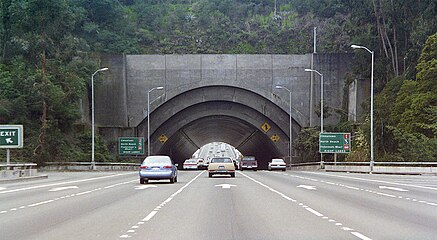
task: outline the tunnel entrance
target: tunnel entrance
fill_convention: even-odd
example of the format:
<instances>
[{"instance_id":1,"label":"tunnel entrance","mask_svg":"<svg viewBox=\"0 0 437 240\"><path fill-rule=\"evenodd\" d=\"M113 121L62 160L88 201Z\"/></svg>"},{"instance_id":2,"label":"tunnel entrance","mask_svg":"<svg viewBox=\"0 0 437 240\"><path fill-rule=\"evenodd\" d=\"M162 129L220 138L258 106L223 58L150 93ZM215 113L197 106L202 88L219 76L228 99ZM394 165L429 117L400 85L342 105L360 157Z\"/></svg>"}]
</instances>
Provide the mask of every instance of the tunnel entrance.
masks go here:
<instances>
[{"instance_id":1,"label":"tunnel entrance","mask_svg":"<svg viewBox=\"0 0 437 240\"><path fill-rule=\"evenodd\" d=\"M210 161L209 160L214 157L228 157L234 159L240 159L241 155L241 154L236 148L231 145L227 143L221 142L212 142L205 145L204 145L194 153L193 152L192 158L199 158Z\"/></svg>"},{"instance_id":2,"label":"tunnel entrance","mask_svg":"<svg viewBox=\"0 0 437 240\"><path fill-rule=\"evenodd\" d=\"M168 100L150 113L151 143L151 154L158 154L169 155L179 164L183 164L184 160L192 157L192 154L206 144L213 142L224 142L233 146L246 156L255 156L258 161L259 168L266 169L269 161L273 158L288 156L289 133L289 115L277 105L261 96L243 89L225 86L215 86L213 87L205 87L188 91ZM137 128L138 136L147 136L147 123L146 118ZM293 121L293 136L297 135L300 129L300 125Z\"/></svg>"},{"instance_id":3,"label":"tunnel entrance","mask_svg":"<svg viewBox=\"0 0 437 240\"><path fill-rule=\"evenodd\" d=\"M253 126L251 126L247 123L235 118L228 116L210 116L195 121L181 129L169 139L167 143L159 150L158 154L170 155L176 162L180 164L201 146L211 142L226 142L238 149L243 155L255 156L259 162L260 168L267 168L267 164L270 158L282 156L279 150L268 137Z\"/></svg>"}]
</instances>

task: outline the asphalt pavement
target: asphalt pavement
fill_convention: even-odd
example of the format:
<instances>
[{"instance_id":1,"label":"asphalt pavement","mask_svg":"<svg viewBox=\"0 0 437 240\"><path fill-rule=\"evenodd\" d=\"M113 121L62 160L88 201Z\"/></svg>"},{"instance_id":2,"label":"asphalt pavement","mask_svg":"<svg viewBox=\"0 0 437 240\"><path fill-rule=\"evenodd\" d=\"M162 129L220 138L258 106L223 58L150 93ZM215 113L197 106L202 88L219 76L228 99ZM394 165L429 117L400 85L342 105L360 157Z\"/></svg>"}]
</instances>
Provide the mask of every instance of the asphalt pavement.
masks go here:
<instances>
[{"instance_id":1,"label":"asphalt pavement","mask_svg":"<svg viewBox=\"0 0 437 240\"><path fill-rule=\"evenodd\" d=\"M28 182L0 183L0 240L101 239L236 239L437 239L437 176L401 176L289 171L285 172L253 171L237 172L236 177L216 176L209 178L206 171L179 171L178 182L172 185L169 181L152 181L144 185L139 184L137 172L68 172L64 173L48 172L48 178Z\"/></svg>"}]
</instances>

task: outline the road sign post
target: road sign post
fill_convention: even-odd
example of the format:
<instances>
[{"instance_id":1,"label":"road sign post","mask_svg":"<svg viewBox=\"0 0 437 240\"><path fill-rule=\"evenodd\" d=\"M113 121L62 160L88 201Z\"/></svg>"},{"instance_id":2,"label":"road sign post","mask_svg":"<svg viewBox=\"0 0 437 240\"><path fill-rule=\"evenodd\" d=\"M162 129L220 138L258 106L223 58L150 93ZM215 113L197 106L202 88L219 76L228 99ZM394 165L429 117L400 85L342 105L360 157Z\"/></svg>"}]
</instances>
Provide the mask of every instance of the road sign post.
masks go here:
<instances>
[{"instance_id":1,"label":"road sign post","mask_svg":"<svg viewBox=\"0 0 437 240\"><path fill-rule=\"evenodd\" d=\"M10 149L13 148L22 148L23 146L23 125L0 125L0 148L5 148L7 152L6 161L6 165L10 164Z\"/></svg>"},{"instance_id":2,"label":"road sign post","mask_svg":"<svg viewBox=\"0 0 437 240\"><path fill-rule=\"evenodd\" d=\"M325 133L320 133L319 138L319 152L322 153L350 153L351 147L350 133L331 133L323 132Z\"/></svg>"},{"instance_id":3,"label":"road sign post","mask_svg":"<svg viewBox=\"0 0 437 240\"><path fill-rule=\"evenodd\" d=\"M140 137L120 137L118 146L119 150L119 155L144 155L144 138Z\"/></svg>"}]
</instances>

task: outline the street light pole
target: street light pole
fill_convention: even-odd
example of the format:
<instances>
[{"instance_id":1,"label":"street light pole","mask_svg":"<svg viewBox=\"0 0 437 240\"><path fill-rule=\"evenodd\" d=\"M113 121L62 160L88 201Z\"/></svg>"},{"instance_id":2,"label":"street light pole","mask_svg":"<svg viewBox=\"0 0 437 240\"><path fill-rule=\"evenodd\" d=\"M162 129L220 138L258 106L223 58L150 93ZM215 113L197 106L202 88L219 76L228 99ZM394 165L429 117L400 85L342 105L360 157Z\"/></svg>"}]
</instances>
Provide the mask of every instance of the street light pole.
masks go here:
<instances>
[{"instance_id":1,"label":"street light pole","mask_svg":"<svg viewBox=\"0 0 437 240\"><path fill-rule=\"evenodd\" d=\"M321 88L320 92L321 98L321 110L320 108L321 114L320 120L321 124L321 134L324 130L323 129L324 123L323 125L324 111L324 93L323 89L324 81L323 74L322 74L316 70L310 69L305 69L306 72L314 72L318 74L321 78Z\"/></svg>"},{"instance_id":2,"label":"street light pole","mask_svg":"<svg viewBox=\"0 0 437 240\"><path fill-rule=\"evenodd\" d=\"M276 85L275 89L284 89L289 92L289 137L290 141L289 146L289 150L290 164L291 166L292 160L291 162L292 156L292 124L291 107L291 91L287 88L283 86L279 85Z\"/></svg>"},{"instance_id":3,"label":"street light pole","mask_svg":"<svg viewBox=\"0 0 437 240\"><path fill-rule=\"evenodd\" d=\"M155 90L161 90L165 88L161 86L158 87L155 87L149 90L147 96L147 104L148 108L147 112L148 130L147 129L148 135L148 149L147 156L150 156L151 147L150 142L150 93Z\"/></svg>"},{"instance_id":4,"label":"street light pole","mask_svg":"<svg viewBox=\"0 0 437 240\"><path fill-rule=\"evenodd\" d=\"M97 70L91 75L91 92L92 98L91 102L92 116L91 124L92 130L92 149L91 168L92 170L96 170L95 161L95 123L94 104L94 75L95 75L99 72L108 70L109 69L105 67Z\"/></svg>"},{"instance_id":5,"label":"street light pole","mask_svg":"<svg viewBox=\"0 0 437 240\"><path fill-rule=\"evenodd\" d=\"M374 165L374 129L373 125L374 121L373 118L374 106L373 102L374 96L374 52L367 48L367 47L355 45L351 45L352 48L357 49L364 49L370 53L371 55L371 62L372 60L371 69L371 105L370 114L371 122L370 131L371 137L370 135L371 141L371 150L370 169L370 173L374 172L373 171Z\"/></svg>"},{"instance_id":6,"label":"street light pole","mask_svg":"<svg viewBox=\"0 0 437 240\"><path fill-rule=\"evenodd\" d=\"M320 112L321 110L320 123L320 133L323 133L324 129L323 130L324 122L323 124L324 118L324 90L323 92L324 81L323 74L322 74L316 70L310 69L305 69L306 72L314 72L318 74L321 78L321 84L320 82L321 88L320 92L321 100L321 107ZM320 165L320 166L323 170L323 153L319 153L321 154Z\"/></svg>"}]
</instances>

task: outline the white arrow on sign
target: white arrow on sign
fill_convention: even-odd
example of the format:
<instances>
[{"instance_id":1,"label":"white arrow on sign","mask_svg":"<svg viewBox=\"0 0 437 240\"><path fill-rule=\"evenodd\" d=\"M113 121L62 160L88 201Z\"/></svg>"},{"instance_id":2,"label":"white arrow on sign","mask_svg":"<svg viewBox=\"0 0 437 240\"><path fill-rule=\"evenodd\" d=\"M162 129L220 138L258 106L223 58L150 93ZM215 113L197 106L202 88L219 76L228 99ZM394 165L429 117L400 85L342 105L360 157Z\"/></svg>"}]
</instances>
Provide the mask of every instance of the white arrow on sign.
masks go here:
<instances>
[{"instance_id":1,"label":"white arrow on sign","mask_svg":"<svg viewBox=\"0 0 437 240\"><path fill-rule=\"evenodd\" d=\"M55 188L48 190L51 192L55 192L65 190L74 189L78 189L78 186L69 186L65 187L61 187Z\"/></svg>"},{"instance_id":2,"label":"white arrow on sign","mask_svg":"<svg viewBox=\"0 0 437 240\"><path fill-rule=\"evenodd\" d=\"M12 144L13 142L11 138L6 138L5 140L7 144Z\"/></svg>"},{"instance_id":3,"label":"white arrow on sign","mask_svg":"<svg viewBox=\"0 0 437 240\"><path fill-rule=\"evenodd\" d=\"M136 186L135 189L137 190L141 190L149 188L155 188L158 186L152 185L144 185L142 186Z\"/></svg>"},{"instance_id":4,"label":"white arrow on sign","mask_svg":"<svg viewBox=\"0 0 437 240\"><path fill-rule=\"evenodd\" d=\"M309 190L317 190L315 186L304 185L300 185L296 187L299 188L303 188Z\"/></svg>"},{"instance_id":5,"label":"white arrow on sign","mask_svg":"<svg viewBox=\"0 0 437 240\"><path fill-rule=\"evenodd\" d=\"M222 187L222 189L230 189L232 187L236 187L236 185L228 184L222 184L218 185L214 185L217 187Z\"/></svg>"},{"instance_id":6,"label":"white arrow on sign","mask_svg":"<svg viewBox=\"0 0 437 240\"><path fill-rule=\"evenodd\" d=\"M382 186L379 186L380 189L385 189L397 191L404 192L410 191L405 189L393 187Z\"/></svg>"}]
</instances>

